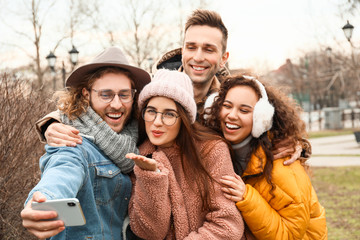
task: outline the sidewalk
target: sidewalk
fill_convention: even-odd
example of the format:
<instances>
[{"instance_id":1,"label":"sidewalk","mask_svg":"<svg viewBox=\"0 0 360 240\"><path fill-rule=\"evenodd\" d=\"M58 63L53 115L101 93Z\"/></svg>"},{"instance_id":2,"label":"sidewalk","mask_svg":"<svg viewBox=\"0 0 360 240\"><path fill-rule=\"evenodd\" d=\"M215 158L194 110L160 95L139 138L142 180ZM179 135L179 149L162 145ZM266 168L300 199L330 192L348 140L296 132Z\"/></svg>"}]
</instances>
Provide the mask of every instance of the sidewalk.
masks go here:
<instances>
[{"instance_id":1,"label":"sidewalk","mask_svg":"<svg viewBox=\"0 0 360 240\"><path fill-rule=\"evenodd\" d=\"M310 166L319 167L327 167L350 166L360 166L360 145L356 142L354 134L350 134L352 135L347 135L321 138L309 139L312 146L312 156L307 162Z\"/></svg>"}]
</instances>

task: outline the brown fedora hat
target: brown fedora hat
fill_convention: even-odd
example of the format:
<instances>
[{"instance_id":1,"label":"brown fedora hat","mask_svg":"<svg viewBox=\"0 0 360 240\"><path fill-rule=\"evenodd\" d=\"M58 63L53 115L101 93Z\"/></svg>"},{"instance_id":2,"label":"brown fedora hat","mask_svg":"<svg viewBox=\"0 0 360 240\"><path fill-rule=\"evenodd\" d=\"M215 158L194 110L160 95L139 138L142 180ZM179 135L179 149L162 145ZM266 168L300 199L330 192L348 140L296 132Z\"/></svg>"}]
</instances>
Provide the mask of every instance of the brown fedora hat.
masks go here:
<instances>
[{"instance_id":1,"label":"brown fedora hat","mask_svg":"<svg viewBox=\"0 0 360 240\"><path fill-rule=\"evenodd\" d=\"M150 77L149 73L142 69L134 66L130 66L125 56L119 48L115 47L111 47L106 49L101 53L94 58L90 63L83 65L73 71L67 79L66 82L66 87L75 87L84 81L85 81L84 76L91 73L96 71L98 68L102 67L113 66L125 69L129 71L133 76L136 89L140 92L145 85L151 81L151 77Z\"/></svg>"}]
</instances>

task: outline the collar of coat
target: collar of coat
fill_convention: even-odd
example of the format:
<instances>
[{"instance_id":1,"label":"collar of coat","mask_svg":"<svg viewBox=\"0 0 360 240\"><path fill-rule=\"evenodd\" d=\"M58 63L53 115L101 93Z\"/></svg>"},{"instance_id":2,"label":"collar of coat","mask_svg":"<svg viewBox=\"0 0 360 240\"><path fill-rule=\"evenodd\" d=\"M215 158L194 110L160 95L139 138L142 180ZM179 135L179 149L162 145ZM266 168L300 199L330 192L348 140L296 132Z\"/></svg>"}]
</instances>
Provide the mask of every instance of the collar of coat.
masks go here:
<instances>
[{"instance_id":1,"label":"collar of coat","mask_svg":"<svg viewBox=\"0 0 360 240\"><path fill-rule=\"evenodd\" d=\"M259 147L254 154L251 155L251 158L247 166L247 167L242 176L243 177L258 175L262 174L265 166L266 164L266 156L264 150L261 148L263 147Z\"/></svg>"}]
</instances>

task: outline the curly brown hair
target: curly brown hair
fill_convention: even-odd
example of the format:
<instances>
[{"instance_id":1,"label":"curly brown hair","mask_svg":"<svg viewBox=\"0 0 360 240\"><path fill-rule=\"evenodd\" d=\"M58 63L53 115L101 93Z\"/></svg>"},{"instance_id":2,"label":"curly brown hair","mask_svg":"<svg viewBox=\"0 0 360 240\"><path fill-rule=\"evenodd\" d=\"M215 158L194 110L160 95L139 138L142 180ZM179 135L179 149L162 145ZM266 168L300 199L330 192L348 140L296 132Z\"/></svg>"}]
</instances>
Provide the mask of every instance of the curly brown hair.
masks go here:
<instances>
[{"instance_id":1,"label":"curly brown hair","mask_svg":"<svg viewBox=\"0 0 360 240\"><path fill-rule=\"evenodd\" d=\"M253 138L250 143L251 148L251 152L247 159L250 161L251 154L255 154L258 148L260 147L264 150L266 158L266 164L264 168L264 175L267 181L272 187L271 193L274 188L274 186L271 181L271 173L274 159L272 152L272 146L284 139L288 139L292 147L295 149L296 144L301 141L306 135L306 127L300 116L302 109L294 100L287 96L280 90L270 86L265 86L264 84L268 97L269 102L274 106L275 110L272 127L269 132L265 132L258 138ZM216 97L212 107L204 110L200 117L201 122L205 125L222 134L220 126L220 112L228 91L232 88L238 86L247 86L252 88L260 99L261 95L260 91L255 81L241 75L227 77L222 83L220 88L219 95ZM245 171L243 169L236 169L237 173ZM261 156L255 155L262 161L264 161ZM207 116L205 119L205 112Z\"/></svg>"},{"instance_id":2,"label":"curly brown hair","mask_svg":"<svg viewBox=\"0 0 360 240\"><path fill-rule=\"evenodd\" d=\"M54 93L53 98L57 105L57 107L61 112L65 114L71 119L79 117L82 113L86 112L86 109L90 106L90 102L83 96L82 91L84 88L90 90L96 80L108 73L121 73L125 75L130 79L132 88L135 88L134 79L132 75L128 70L117 67L110 67L102 67L97 69L93 72L89 74L84 76L84 81L78 81L81 82L77 87L72 87L61 90ZM132 117L136 117L135 116L137 109L137 100L138 94L135 94L133 105Z\"/></svg>"}]
</instances>

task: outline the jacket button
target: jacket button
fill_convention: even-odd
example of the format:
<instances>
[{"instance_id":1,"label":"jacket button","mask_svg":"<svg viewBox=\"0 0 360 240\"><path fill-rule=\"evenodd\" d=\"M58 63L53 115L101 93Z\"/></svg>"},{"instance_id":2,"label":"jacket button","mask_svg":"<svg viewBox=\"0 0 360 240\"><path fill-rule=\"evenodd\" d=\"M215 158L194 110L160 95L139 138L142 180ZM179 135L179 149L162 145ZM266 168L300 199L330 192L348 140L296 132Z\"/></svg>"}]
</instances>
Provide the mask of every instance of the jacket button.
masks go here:
<instances>
[{"instance_id":1,"label":"jacket button","mask_svg":"<svg viewBox=\"0 0 360 240\"><path fill-rule=\"evenodd\" d=\"M110 170L107 172L111 175L113 173L112 170Z\"/></svg>"}]
</instances>

